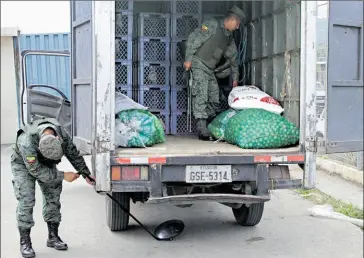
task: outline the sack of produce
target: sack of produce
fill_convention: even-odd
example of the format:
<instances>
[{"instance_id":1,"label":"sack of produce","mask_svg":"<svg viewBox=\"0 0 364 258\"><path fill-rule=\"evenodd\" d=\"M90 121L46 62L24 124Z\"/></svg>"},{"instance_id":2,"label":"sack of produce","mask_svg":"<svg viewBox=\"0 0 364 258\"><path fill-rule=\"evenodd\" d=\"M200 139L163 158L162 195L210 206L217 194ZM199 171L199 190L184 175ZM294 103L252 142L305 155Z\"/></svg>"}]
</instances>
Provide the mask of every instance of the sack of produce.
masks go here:
<instances>
[{"instance_id":1,"label":"sack of produce","mask_svg":"<svg viewBox=\"0 0 364 258\"><path fill-rule=\"evenodd\" d=\"M261 109L248 109L239 111L229 121L225 130L225 140L229 143L237 145L244 149L262 149L286 147L295 144L299 141L299 129L285 118L277 114Z\"/></svg>"},{"instance_id":2,"label":"sack of produce","mask_svg":"<svg viewBox=\"0 0 364 258\"><path fill-rule=\"evenodd\" d=\"M276 100L258 88L254 86L239 86L233 88L229 95L228 99L228 103L230 107L236 110L239 110L253 108L260 108L277 114L281 114L284 110Z\"/></svg>"},{"instance_id":3,"label":"sack of produce","mask_svg":"<svg viewBox=\"0 0 364 258\"><path fill-rule=\"evenodd\" d=\"M149 147L159 143L163 143L165 141L165 137L162 123L158 118L147 110L137 109L131 109L129 110L122 111L117 114L118 117L115 122L116 130L115 145L122 147Z\"/></svg>"},{"instance_id":4,"label":"sack of produce","mask_svg":"<svg viewBox=\"0 0 364 258\"><path fill-rule=\"evenodd\" d=\"M233 117L236 113L236 111L232 109L229 109L221 113L208 125L208 129L209 131L215 139L222 140L224 139L225 129L227 124L231 117Z\"/></svg>"}]
</instances>

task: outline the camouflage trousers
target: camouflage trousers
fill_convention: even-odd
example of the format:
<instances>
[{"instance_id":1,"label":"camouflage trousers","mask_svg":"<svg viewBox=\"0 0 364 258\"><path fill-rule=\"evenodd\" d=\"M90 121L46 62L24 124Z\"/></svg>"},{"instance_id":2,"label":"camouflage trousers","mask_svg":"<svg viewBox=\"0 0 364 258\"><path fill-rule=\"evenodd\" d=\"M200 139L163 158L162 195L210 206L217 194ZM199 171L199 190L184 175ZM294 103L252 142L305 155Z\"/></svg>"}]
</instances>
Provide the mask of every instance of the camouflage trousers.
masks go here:
<instances>
[{"instance_id":1,"label":"camouflage trousers","mask_svg":"<svg viewBox=\"0 0 364 258\"><path fill-rule=\"evenodd\" d=\"M192 110L193 116L197 119L207 119L216 116L221 111L220 102L220 90L215 75L212 73L208 73L202 69L196 68L192 68L192 83L191 87L192 103Z\"/></svg>"},{"instance_id":2,"label":"camouflage trousers","mask_svg":"<svg viewBox=\"0 0 364 258\"><path fill-rule=\"evenodd\" d=\"M43 211L42 209L43 217L45 222L55 222L59 223L61 219L60 207L61 209L60 197L62 190L62 185L63 181L58 182L46 183L41 182L29 174L24 164L19 164L12 162L12 172L14 177L12 181L15 195L18 202L16 212L16 216L18 227L28 229L34 226L33 213L33 208L35 205L35 183L38 182L43 195Z\"/></svg>"}]
</instances>

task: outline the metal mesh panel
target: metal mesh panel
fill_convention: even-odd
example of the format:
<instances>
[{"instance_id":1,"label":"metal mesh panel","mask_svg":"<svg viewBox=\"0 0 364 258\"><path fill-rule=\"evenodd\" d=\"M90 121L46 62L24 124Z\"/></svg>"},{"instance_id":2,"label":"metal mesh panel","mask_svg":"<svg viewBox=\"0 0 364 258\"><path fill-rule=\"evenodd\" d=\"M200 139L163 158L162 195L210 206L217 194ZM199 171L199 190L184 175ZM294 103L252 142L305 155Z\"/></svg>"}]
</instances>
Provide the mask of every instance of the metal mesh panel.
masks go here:
<instances>
[{"instance_id":1,"label":"metal mesh panel","mask_svg":"<svg viewBox=\"0 0 364 258\"><path fill-rule=\"evenodd\" d=\"M139 97L139 103L147 107L151 110L156 111L169 111L169 104L170 100L169 95L170 94L169 89L165 90L166 89L156 88L144 88L140 90Z\"/></svg>"},{"instance_id":2,"label":"metal mesh panel","mask_svg":"<svg viewBox=\"0 0 364 258\"><path fill-rule=\"evenodd\" d=\"M177 17L173 17L173 27L172 29L173 37L182 38L188 38L189 34L194 31L198 26L199 28L200 20L198 16L175 16Z\"/></svg>"},{"instance_id":3,"label":"metal mesh panel","mask_svg":"<svg viewBox=\"0 0 364 258\"><path fill-rule=\"evenodd\" d=\"M169 66L165 64L164 65L156 64L145 63L141 63L139 66L139 73L138 71L139 79L139 85L147 85L145 86L152 85L169 85Z\"/></svg>"},{"instance_id":4,"label":"metal mesh panel","mask_svg":"<svg viewBox=\"0 0 364 258\"><path fill-rule=\"evenodd\" d=\"M183 78L184 78L184 73L185 71L182 65L183 64L174 64L172 65L171 78L171 83L172 87L179 86L185 86L186 84Z\"/></svg>"},{"instance_id":5,"label":"metal mesh panel","mask_svg":"<svg viewBox=\"0 0 364 258\"><path fill-rule=\"evenodd\" d=\"M174 113L172 114L171 127L171 134L183 135L187 134L194 134L197 132L196 127L196 122L194 118L192 118L192 132L190 133L188 129L187 120L187 113Z\"/></svg>"},{"instance_id":6,"label":"metal mesh panel","mask_svg":"<svg viewBox=\"0 0 364 258\"><path fill-rule=\"evenodd\" d=\"M187 88L181 88L179 89L174 89L172 90L171 103L171 107L174 112L183 112L187 110L188 98L187 92Z\"/></svg>"},{"instance_id":7,"label":"metal mesh panel","mask_svg":"<svg viewBox=\"0 0 364 258\"><path fill-rule=\"evenodd\" d=\"M133 91L132 86L120 87L120 86L116 88L116 91L121 93L129 97L129 98L133 98Z\"/></svg>"},{"instance_id":8,"label":"metal mesh panel","mask_svg":"<svg viewBox=\"0 0 364 258\"><path fill-rule=\"evenodd\" d=\"M116 38L115 41L115 58L121 60L126 60L131 61L132 56L132 52L131 45L132 45L131 38Z\"/></svg>"},{"instance_id":9,"label":"metal mesh panel","mask_svg":"<svg viewBox=\"0 0 364 258\"><path fill-rule=\"evenodd\" d=\"M173 3L172 1L173 9L172 11L175 13L190 13L197 14L201 12L201 3L198 1L174 1Z\"/></svg>"},{"instance_id":10,"label":"metal mesh panel","mask_svg":"<svg viewBox=\"0 0 364 258\"><path fill-rule=\"evenodd\" d=\"M187 89L185 90L181 90L177 91L177 99L176 103L177 105L177 109L182 110L186 110L187 108Z\"/></svg>"},{"instance_id":11,"label":"metal mesh panel","mask_svg":"<svg viewBox=\"0 0 364 258\"><path fill-rule=\"evenodd\" d=\"M156 14L142 13L137 16L137 26L138 36L151 37L168 37L169 35L169 18L170 18L169 14Z\"/></svg>"},{"instance_id":12,"label":"metal mesh panel","mask_svg":"<svg viewBox=\"0 0 364 258\"><path fill-rule=\"evenodd\" d=\"M171 59L172 63L174 61L183 61L182 54L181 56L180 50L178 46L179 42L172 42L171 45Z\"/></svg>"},{"instance_id":13,"label":"metal mesh panel","mask_svg":"<svg viewBox=\"0 0 364 258\"><path fill-rule=\"evenodd\" d=\"M116 0L115 2L115 6L116 12L126 11L128 10L132 10L133 8L133 2L132 0L124 1Z\"/></svg>"},{"instance_id":14,"label":"metal mesh panel","mask_svg":"<svg viewBox=\"0 0 364 258\"><path fill-rule=\"evenodd\" d=\"M171 2L173 1L164 1L166 0L160 1L154 1L156 0L150 1L151 0L146 1L142 1L134 0L134 4L133 9L135 13L170 13L171 7Z\"/></svg>"},{"instance_id":15,"label":"metal mesh panel","mask_svg":"<svg viewBox=\"0 0 364 258\"><path fill-rule=\"evenodd\" d=\"M138 61L143 61L158 62L169 61L169 42L167 41L155 40L145 40L141 39L138 43Z\"/></svg>"},{"instance_id":16,"label":"metal mesh panel","mask_svg":"<svg viewBox=\"0 0 364 258\"><path fill-rule=\"evenodd\" d=\"M132 85L132 65L127 63L119 63L115 64L115 70L116 84L119 85Z\"/></svg>"},{"instance_id":17,"label":"metal mesh panel","mask_svg":"<svg viewBox=\"0 0 364 258\"><path fill-rule=\"evenodd\" d=\"M203 13L209 13L224 14L228 13L229 9L230 11L230 6L234 4L234 2L232 3L228 3L228 1L202 1L202 7Z\"/></svg>"},{"instance_id":18,"label":"metal mesh panel","mask_svg":"<svg viewBox=\"0 0 364 258\"><path fill-rule=\"evenodd\" d=\"M132 14L128 13L118 13L117 15L116 13L115 28L115 34L118 36L128 36L132 35L132 26L133 18Z\"/></svg>"},{"instance_id":19,"label":"metal mesh panel","mask_svg":"<svg viewBox=\"0 0 364 258\"><path fill-rule=\"evenodd\" d=\"M222 110L226 110L229 109L228 100L228 98L224 98L226 99L221 99L220 102L221 108Z\"/></svg>"}]
</instances>

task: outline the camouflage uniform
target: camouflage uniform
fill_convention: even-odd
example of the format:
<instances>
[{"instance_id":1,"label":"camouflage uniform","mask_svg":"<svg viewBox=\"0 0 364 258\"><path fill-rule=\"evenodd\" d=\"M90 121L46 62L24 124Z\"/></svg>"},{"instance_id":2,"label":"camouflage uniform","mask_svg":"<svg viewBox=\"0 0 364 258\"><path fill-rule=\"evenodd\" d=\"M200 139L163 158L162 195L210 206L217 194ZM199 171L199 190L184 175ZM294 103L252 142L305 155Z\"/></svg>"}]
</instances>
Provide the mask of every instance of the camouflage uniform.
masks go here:
<instances>
[{"instance_id":1,"label":"camouflage uniform","mask_svg":"<svg viewBox=\"0 0 364 258\"><path fill-rule=\"evenodd\" d=\"M35 204L35 182L37 181L43 193L43 215L44 221L48 223L52 230L58 232L58 226L61 221L61 215L60 210L61 206L60 199L60 195L62 191L62 185L64 177L64 173L55 167L60 161L49 160L42 155L40 151L41 148L40 143L43 131L47 128L53 128L60 139L60 143L63 151L59 157L60 159L63 153L77 171L84 176L91 174L83 158L79 153L71 138L64 128L54 119L45 119L43 120L37 120L18 131L15 147L11 157L11 162L12 172L14 177L12 181L15 195L18 202L16 213L17 222L21 237L24 233L28 239L28 234L34 225L33 214L33 208ZM35 257L33 256L23 256L26 257Z\"/></svg>"},{"instance_id":2,"label":"camouflage uniform","mask_svg":"<svg viewBox=\"0 0 364 258\"><path fill-rule=\"evenodd\" d=\"M238 81L239 77L237 54L237 48L231 32L223 28L223 20L211 19L203 22L202 28L198 28L190 34L187 41L187 45L185 61L192 61L192 66L191 70L192 74L192 84L191 88L192 98L192 108L193 114L196 119L206 119L217 116L215 115L221 111L219 96L219 87L215 75L214 68L208 67L200 58L195 55L199 48L209 40L217 31L218 27L222 27L223 33L227 36L231 38L227 48L224 53L225 58L231 63L231 73L234 81Z\"/></svg>"}]
</instances>

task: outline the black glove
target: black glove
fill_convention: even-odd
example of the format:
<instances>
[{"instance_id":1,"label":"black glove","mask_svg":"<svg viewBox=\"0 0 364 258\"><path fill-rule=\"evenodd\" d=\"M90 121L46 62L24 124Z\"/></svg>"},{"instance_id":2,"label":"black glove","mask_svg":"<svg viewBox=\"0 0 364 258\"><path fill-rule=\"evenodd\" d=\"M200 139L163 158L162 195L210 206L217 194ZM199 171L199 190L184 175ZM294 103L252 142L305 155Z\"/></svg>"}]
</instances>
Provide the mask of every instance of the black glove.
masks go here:
<instances>
[{"instance_id":1,"label":"black glove","mask_svg":"<svg viewBox=\"0 0 364 258\"><path fill-rule=\"evenodd\" d=\"M183 81L185 85L189 86L190 75L190 71L184 71L183 76Z\"/></svg>"}]
</instances>

